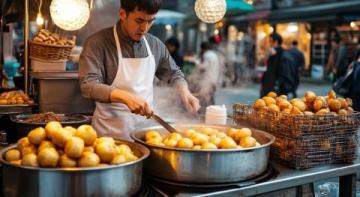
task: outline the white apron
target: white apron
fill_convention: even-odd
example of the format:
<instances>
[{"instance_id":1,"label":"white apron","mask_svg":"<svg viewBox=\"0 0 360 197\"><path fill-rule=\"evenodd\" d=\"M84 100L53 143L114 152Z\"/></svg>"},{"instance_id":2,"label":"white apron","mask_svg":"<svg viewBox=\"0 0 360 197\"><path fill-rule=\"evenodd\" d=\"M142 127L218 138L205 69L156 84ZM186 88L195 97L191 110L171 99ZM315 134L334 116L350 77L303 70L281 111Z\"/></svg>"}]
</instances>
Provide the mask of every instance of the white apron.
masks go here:
<instances>
[{"instance_id":1,"label":"white apron","mask_svg":"<svg viewBox=\"0 0 360 197\"><path fill-rule=\"evenodd\" d=\"M156 66L154 57L152 53L145 37L144 38L147 50L148 56L144 58L123 58L122 55L119 39L116 29L116 24L113 29L118 55L118 68L115 79L111 85L112 86L130 93L145 100L151 106L153 106L153 83L155 75L155 70ZM143 123L147 121L145 117L131 113L126 105L121 103L104 103L96 102L96 107L92 121L92 125L99 135L113 137L119 139L130 139L130 131L142 127Z\"/></svg>"}]
</instances>

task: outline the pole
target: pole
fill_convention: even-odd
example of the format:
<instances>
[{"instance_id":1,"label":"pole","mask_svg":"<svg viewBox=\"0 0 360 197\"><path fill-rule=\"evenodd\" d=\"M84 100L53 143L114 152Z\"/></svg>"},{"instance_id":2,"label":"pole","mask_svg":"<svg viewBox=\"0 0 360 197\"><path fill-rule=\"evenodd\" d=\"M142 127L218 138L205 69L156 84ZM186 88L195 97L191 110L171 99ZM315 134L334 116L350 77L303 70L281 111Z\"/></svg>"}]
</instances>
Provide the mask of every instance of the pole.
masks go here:
<instances>
[{"instance_id":1,"label":"pole","mask_svg":"<svg viewBox=\"0 0 360 197\"><path fill-rule=\"evenodd\" d=\"M29 37L29 4L28 0L24 0L25 7L24 24L24 63L24 89L25 93L28 93L29 87L29 72L28 74L29 69L28 67L29 61L28 63L29 51L28 43Z\"/></svg>"}]
</instances>

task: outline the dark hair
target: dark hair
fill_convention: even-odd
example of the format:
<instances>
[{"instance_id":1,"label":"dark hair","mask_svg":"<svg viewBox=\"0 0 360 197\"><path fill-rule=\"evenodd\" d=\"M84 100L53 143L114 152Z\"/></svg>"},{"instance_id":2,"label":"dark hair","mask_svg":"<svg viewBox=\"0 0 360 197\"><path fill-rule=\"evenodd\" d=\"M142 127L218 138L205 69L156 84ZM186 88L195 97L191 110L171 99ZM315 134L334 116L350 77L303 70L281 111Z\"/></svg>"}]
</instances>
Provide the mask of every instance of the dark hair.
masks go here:
<instances>
[{"instance_id":1,"label":"dark hair","mask_svg":"<svg viewBox=\"0 0 360 197\"><path fill-rule=\"evenodd\" d=\"M211 49L211 44L208 42L202 42L200 46L201 49L203 50L207 50Z\"/></svg>"},{"instance_id":2,"label":"dark hair","mask_svg":"<svg viewBox=\"0 0 360 197\"><path fill-rule=\"evenodd\" d=\"M297 46L298 45L298 41L294 40L293 42L292 40L292 45Z\"/></svg>"},{"instance_id":3,"label":"dark hair","mask_svg":"<svg viewBox=\"0 0 360 197\"><path fill-rule=\"evenodd\" d=\"M341 38L338 34L337 36L336 36L331 40L338 44L340 43L342 39Z\"/></svg>"},{"instance_id":4,"label":"dark hair","mask_svg":"<svg viewBox=\"0 0 360 197\"><path fill-rule=\"evenodd\" d=\"M121 0L121 8L125 10L128 13L133 11L137 8L140 11L144 11L148 14L156 14L159 10L162 3L162 0Z\"/></svg>"},{"instance_id":5,"label":"dark hair","mask_svg":"<svg viewBox=\"0 0 360 197\"><path fill-rule=\"evenodd\" d=\"M280 34L276 33L272 33L270 36L272 39L278 43L278 45L281 45L282 43L282 38Z\"/></svg>"},{"instance_id":6,"label":"dark hair","mask_svg":"<svg viewBox=\"0 0 360 197\"><path fill-rule=\"evenodd\" d=\"M165 44L168 44L174 46L176 49L177 51L180 47L180 44L177 38L175 37L170 37L169 39L165 41Z\"/></svg>"}]
</instances>

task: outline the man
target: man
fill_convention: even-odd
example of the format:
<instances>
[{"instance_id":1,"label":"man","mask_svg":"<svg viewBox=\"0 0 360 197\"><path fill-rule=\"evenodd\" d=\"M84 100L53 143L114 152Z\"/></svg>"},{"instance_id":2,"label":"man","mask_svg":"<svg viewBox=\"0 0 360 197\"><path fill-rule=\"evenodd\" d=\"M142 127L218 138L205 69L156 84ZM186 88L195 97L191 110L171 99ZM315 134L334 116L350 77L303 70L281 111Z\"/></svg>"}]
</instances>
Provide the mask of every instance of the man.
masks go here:
<instances>
[{"instance_id":1,"label":"man","mask_svg":"<svg viewBox=\"0 0 360 197\"><path fill-rule=\"evenodd\" d=\"M287 95L290 93L294 93L295 83L295 77L297 71L294 65L294 61L290 55L282 48L282 37L276 33L271 34L269 39L270 49L269 56L267 64L267 69L263 76L261 89L260 94L261 97L265 96L268 92L273 91L277 92L279 94L283 94Z\"/></svg>"},{"instance_id":2,"label":"man","mask_svg":"<svg viewBox=\"0 0 360 197\"><path fill-rule=\"evenodd\" d=\"M337 47L335 53L335 79L337 79L345 75L348 67L347 53L347 49L344 43L341 38L342 37L335 37L333 41Z\"/></svg>"},{"instance_id":3,"label":"man","mask_svg":"<svg viewBox=\"0 0 360 197\"><path fill-rule=\"evenodd\" d=\"M296 89L298 88L299 84L300 76L299 78L299 73L304 67L305 63L305 59L303 54L298 48L298 42L294 40L292 43L292 45L291 49L288 50L289 53L292 57L294 61L294 64L298 72L296 73L295 77L295 92L294 90L295 95L294 95L296 98Z\"/></svg>"},{"instance_id":4,"label":"man","mask_svg":"<svg viewBox=\"0 0 360 197\"><path fill-rule=\"evenodd\" d=\"M190 78L193 83L193 92L197 92L196 93L198 97L201 102L202 106L200 110L201 112L205 112L207 106L215 104L214 97L219 76L219 59L217 54L214 49L214 45L208 42L202 42L201 45L200 59L196 61L196 66Z\"/></svg>"},{"instance_id":5,"label":"man","mask_svg":"<svg viewBox=\"0 0 360 197\"><path fill-rule=\"evenodd\" d=\"M155 76L176 86L182 100L189 111L196 112L199 108L199 101L189 92L184 76L170 55L164 44L157 38L147 33L149 29L155 20L155 16L161 5L161 0L121 0L121 7L119 11L120 21L113 27L102 30L89 37L85 43L80 59L79 75L81 84L81 90L84 97L96 100L96 109L94 113L92 124L99 135L112 137L129 139L129 132L139 126L146 120L144 116L148 118L153 114L153 83Z\"/></svg>"},{"instance_id":6,"label":"man","mask_svg":"<svg viewBox=\"0 0 360 197\"><path fill-rule=\"evenodd\" d=\"M181 68L183 67L184 63L183 57L181 56L179 51L180 47L180 44L177 38L176 37L172 37L167 40L166 40L165 44L167 48L170 53L171 56L174 60L177 65Z\"/></svg>"}]
</instances>

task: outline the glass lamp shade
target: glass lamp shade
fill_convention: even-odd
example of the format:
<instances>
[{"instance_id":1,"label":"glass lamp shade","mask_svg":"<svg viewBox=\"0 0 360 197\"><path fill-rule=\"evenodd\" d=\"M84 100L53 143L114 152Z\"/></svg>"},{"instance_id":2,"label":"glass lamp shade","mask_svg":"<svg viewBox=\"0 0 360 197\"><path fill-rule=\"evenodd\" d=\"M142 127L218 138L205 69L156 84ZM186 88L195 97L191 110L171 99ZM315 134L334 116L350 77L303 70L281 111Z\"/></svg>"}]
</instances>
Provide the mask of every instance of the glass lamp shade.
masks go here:
<instances>
[{"instance_id":1,"label":"glass lamp shade","mask_svg":"<svg viewBox=\"0 0 360 197\"><path fill-rule=\"evenodd\" d=\"M195 12L199 19L207 23L214 23L220 21L224 16L226 12L226 1L224 0L196 0L195 5Z\"/></svg>"},{"instance_id":2,"label":"glass lamp shade","mask_svg":"<svg viewBox=\"0 0 360 197\"><path fill-rule=\"evenodd\" d=\"M79 29L83 27L87 22L89 18L90 14L89 4L88 4L87 0L53 0L51 3L50 8L50 12L52 19L57 26L65 30L70 31L74 31Z\"/></svg>"}]
</instances>

